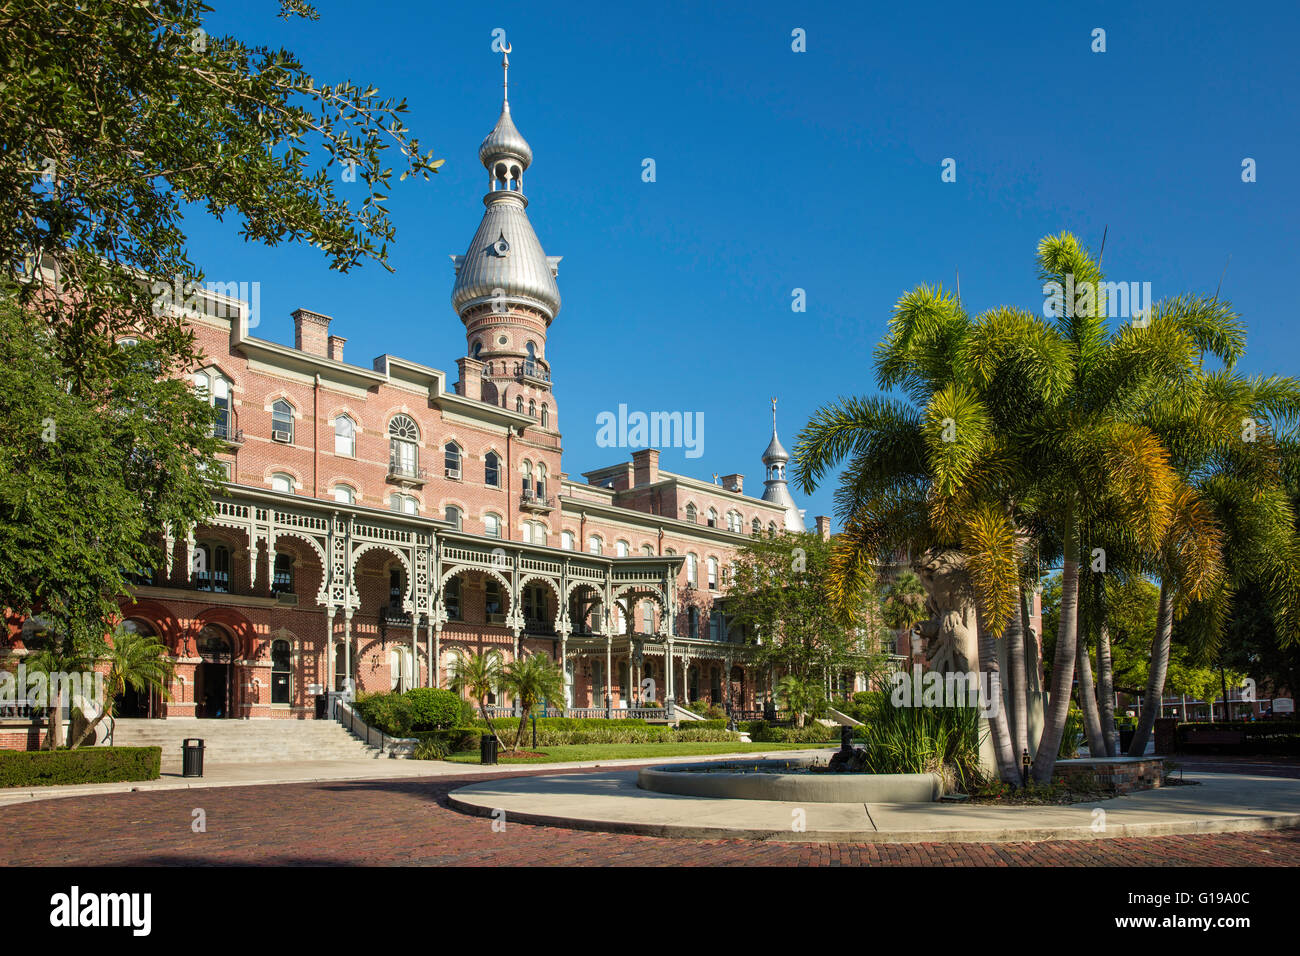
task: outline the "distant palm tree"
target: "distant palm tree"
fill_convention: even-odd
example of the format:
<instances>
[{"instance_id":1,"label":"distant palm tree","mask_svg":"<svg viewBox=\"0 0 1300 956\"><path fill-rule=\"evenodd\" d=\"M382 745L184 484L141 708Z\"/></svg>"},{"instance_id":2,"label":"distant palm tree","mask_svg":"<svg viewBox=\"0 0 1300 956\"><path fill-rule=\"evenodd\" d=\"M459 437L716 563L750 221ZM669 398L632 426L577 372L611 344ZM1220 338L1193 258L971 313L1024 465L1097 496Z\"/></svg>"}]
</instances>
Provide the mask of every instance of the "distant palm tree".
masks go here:
<instances>
[{"instance_id":1,"label":"distant palm tree","mask_svg":"<svg viewBox=\"0 0 1300 956\"><path fill-rule=\"evenodd\" d=\"M929 616L926 607L926 592L919 576L911 570L904 570L883 585L881 591L883 620L887 627L895 631L904 630L914 639L915 628Z\"/></svg>"},{"instance_id":2,"label":"distant palm tree","mask_svg":"<svg viewBox=\"0 0 1300 956\"><path fill-rule=\"evenodd\" d=\"M792 675L788 675L781 680L776 689L777 696L794 716L797 727L803 728L806 714L813 712L819 699L823 697L820 685L811 680Z\"/></svg>"},{"instance_id":3,"label":"distant palm tree","mask_svg":"<svg viewBox=\"0 0 1300 956\"><path fill-rule=\"evenodd\" d=\"M119 630L114 635L110 644L101 650L99 659L108 661L109 669L105 682L104 696L99 713L82 731L78 738L69 745L75 749L89 738L93 740L96 728L107 717L113 716L116 698L124 693L128 684L136 689L148 692L158 691L165 699L171 698L166 689L173 675L173 663L168 659L166 647L157 636Z\"/></svg>"},{"instance_id":4,"label":"distant palm tree","mask_svg":"<svg viewBox=\"0 0 1300 956\"><path fill-rule=\"evenodd\" d=\"M458 693L467 692L477 701L482 716L491 734L497 736L496 732L487 711L486 698L502 686L503 674L499 660L495 654L480 653L470 656L461 656L457 658L452 672L451 688Z\"/></svg>"},{"instance_id":5,"label":"distant palm tree","mask_svg":"<svg viewBox=\"0 0 1300 956\"><path fill-rule=\"evenodd\" d=\"M501 674L503 686L520 705L520 721L512 752L518 752L524 734L527 720L534 707L546 699L563 699L564 681L561 671L549 658L540 653L513 660L503 668Z\"/></svg>"}]
</instances>

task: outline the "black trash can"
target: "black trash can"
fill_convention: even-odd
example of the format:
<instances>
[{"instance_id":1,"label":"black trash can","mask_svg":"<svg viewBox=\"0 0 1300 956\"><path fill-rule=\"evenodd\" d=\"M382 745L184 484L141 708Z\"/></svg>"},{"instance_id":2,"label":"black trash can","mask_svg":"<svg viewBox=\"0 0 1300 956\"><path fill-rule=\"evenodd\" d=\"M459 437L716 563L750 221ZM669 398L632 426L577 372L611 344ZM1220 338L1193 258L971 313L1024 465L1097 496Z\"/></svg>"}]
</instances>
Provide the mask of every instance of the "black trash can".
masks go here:
<instances>
[{"instance_id":1,"label":"black trash can","mask_svg":"<svg viewBox=\"0 0 1300 956\"><path fill-rule=\"evenodd\" d=\"M323 693L315 696L315 715L316 719L327 719L328 715L328 696Z\"/></svg>"},{"instance_id":2,"label":"black trash can","mask_svg":"<svg viewBox=\"0 0 1300 956\"><path fill-rule=\"evenodd\" d=\"M196 738L188 738L183 741L183 777L203 777L204 740Z\"/></svg>"},{"instance_id":3,"label":"black trash can","mask_svg":"<svg viewBox=\"0 0 1300 956\"><path fill-rule=\"evenodd\" d=\"M1131 745L1136 734L1136 729L1124 728L1119 728L1120 748L1121 755L1126 755Z\"/></svg>"},{"instance_id":4,"label":"black trash can","mask_svg":"<svg viewBox=\"0 0 1300 956\"><path fill-rule=\"evenodd\" d=\"M490 733L486 733L481 736L481 764L488 765L495 765L498 761L498 749L499 743L498 739Z\"/></svg>"}]
</instances>

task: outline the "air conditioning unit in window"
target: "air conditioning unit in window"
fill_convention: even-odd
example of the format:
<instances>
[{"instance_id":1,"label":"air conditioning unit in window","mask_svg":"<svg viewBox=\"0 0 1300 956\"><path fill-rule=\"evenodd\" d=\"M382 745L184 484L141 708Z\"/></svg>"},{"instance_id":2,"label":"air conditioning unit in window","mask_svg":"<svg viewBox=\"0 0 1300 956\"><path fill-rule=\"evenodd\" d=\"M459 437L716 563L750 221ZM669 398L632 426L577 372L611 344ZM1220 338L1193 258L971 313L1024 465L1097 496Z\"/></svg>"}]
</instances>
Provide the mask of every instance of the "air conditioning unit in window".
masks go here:
<instances>
[{"instance_id":1,"label":"air conditioning unit in window","mask_svg":"<svg viewBox=\"0 0 1300 956\"><path fill-rule=\"evenodd\" d=\"M292 434L289 430L272 429L272 436L273 441L284 443L292 443Z\"/></svg>"},{"instance_id":2,"label":"air conditioning unit in window","mask_svg":"<svg viewBox=\"0 0 1300 956\"><path fill-rule=\"evenodd\" d=\"M445 478L459 480L461 477L461 470L458 468L445 468Z\"/></svg>"}]
</instances>

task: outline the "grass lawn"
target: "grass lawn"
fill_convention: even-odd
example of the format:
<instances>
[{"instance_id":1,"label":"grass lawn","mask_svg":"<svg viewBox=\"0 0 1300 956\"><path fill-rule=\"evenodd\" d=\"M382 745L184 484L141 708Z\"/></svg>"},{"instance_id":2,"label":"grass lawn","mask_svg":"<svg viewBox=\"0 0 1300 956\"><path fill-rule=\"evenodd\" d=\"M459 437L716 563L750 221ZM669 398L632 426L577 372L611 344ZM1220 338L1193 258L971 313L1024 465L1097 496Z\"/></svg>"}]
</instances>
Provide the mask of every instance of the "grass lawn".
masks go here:
<instances>
[{"instance_id":1,"label":"grass lawn","mask_svg":"<svg viewBox=\"0 0 1300 956\"><path fill-rule=\"evenodd\" d=\"M830 744L791 744L769 743L707 742L651 743L569 745L538 747L536 751L545 757L511 757L507 748L502 748L499 754L499 763L506 764L569 762L686 756L810 749L831 746ZM453 762L478 764L480 759L480 754L476 751L449 755L446 759ZM522 749L531 750L526 734Z\"/></svg>"}]
</instances>

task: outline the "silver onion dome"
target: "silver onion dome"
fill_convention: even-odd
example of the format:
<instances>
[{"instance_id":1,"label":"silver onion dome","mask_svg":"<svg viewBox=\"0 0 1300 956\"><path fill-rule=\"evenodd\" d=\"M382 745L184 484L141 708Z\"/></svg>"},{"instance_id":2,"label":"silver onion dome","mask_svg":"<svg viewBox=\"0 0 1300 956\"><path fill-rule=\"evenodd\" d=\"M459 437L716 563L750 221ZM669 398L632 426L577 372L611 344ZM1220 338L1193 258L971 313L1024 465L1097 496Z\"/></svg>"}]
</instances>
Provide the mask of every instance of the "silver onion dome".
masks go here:
<instances>
[{"instance_id":1,"label":"silver onion dome","mask_svg":"<svg viewBox=\"0 0 1300 956\"><path fill-rule=\"evenodd\" d=\"M772 438L763 455L762 461L766 467L766 476L762 500L778 505L784 509L783 522L785 530L793 532L802 532L806 530L803 519L789 491L786 480L785 468L790 456L778 439L775 420L777 399L773 397L772 402L773 425Z\"/></svg>"},{"instance_id":2,"label":"silver onion dome","mask_svg":"<svg viewBox=\"0 0 1300 956\"><path fill-rule=\"evenodd\" d=\"M503 108L496 125L480 147L479 158L488 171L491 189L483 199L487 209L465 255L451 257L456 271L451 303L458 314L481 304L491 304L502 310L512 304L540 310L550 322L560 310L560 294L555 280L561 257L547 257L526 214L527 201L522 192L522 173L532 161L532 150L512 121L508 100L508 87L503 80ZM508 77L508 55L502 61L504 76Z\"/></svg>"}]
</instances>

